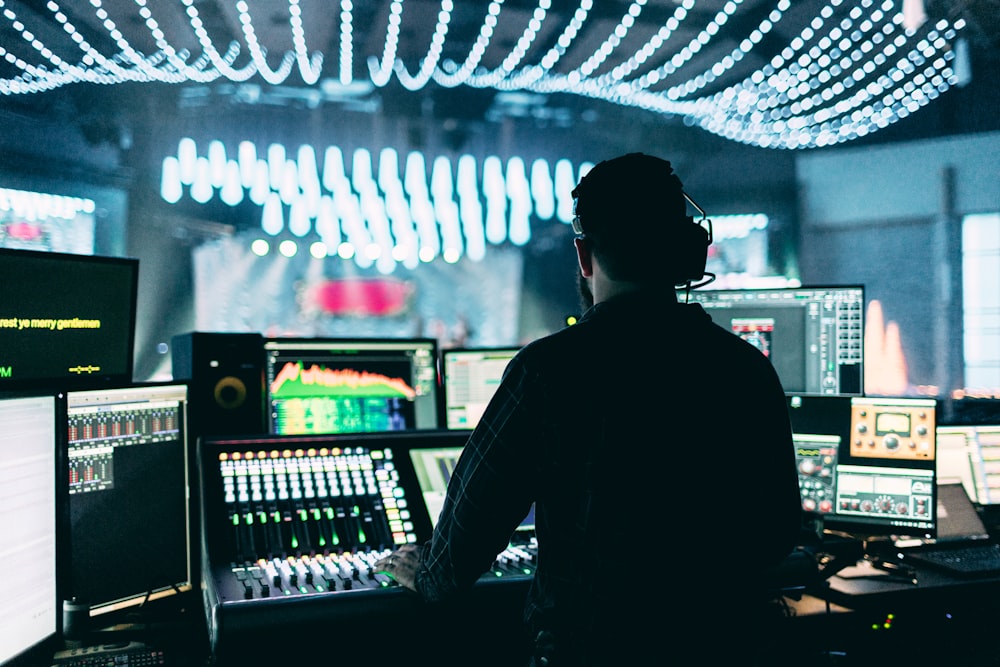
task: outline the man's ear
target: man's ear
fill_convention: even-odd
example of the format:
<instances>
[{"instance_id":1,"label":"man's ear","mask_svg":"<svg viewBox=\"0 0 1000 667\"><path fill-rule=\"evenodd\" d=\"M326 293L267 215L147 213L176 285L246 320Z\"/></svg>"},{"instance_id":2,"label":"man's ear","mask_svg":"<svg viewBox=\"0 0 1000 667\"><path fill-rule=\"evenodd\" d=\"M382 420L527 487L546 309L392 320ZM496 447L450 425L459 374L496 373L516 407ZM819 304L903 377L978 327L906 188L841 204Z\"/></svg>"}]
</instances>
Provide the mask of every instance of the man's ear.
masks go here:
<instances>
[{"instance_id":1,"label":"man's ear","mask_svg":"<svg viewBox=\"0 0 1000 667\"><path fill-rule=\"evenodd\" d=\"M577 254L579 266L581 273L584 277L589 278L593 276L593 258L592 253L585 239L579 237L574 239L574 243Z\"/></svg>"}]
</instances>

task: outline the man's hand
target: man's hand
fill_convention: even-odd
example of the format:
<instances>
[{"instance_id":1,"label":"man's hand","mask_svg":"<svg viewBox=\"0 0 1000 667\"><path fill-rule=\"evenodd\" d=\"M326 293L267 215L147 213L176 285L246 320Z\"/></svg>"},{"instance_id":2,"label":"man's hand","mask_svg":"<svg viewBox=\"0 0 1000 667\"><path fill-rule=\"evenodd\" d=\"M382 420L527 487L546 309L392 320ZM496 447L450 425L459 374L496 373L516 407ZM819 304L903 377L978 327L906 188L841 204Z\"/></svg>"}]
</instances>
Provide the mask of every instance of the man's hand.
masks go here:
<instances>
[{"instance_id":1,"label":"man's hand","mask_svg":"<svg viewBox=\"0 0 1000 667\"><path fill-rule=\"evenodd\" d=\"M416 592L415 581L417 569L419 565L420 546L408 544L400 547L389 555L381 559L374 564L375 571L384 572L402 586Z\"/></svg>"}]
</instances>

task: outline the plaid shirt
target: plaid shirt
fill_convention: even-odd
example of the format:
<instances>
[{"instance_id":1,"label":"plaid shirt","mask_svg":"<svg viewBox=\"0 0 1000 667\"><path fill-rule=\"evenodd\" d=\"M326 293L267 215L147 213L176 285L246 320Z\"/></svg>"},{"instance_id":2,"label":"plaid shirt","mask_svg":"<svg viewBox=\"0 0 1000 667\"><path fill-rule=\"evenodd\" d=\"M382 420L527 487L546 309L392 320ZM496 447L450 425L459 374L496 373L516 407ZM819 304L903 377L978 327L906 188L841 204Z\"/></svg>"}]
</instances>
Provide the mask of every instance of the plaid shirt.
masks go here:
<instances>
[{"instance_id":1,"label":"plaid shirt","mask_svg":"<svg viewBox=\"0 0 1000 667\"><path fill-rule=\"evenodd\" d=\"M431 541L423 547L416 583L425 601L445 601L470 588L502 550L534 501L539 550L536 574L526 603L525 620L530 633L547 630L583 649L613 640L613 633L647 631L662 639L662 616L645 613L649 600L670 594L694 611L701 602L723 594L729 598L753 587L754 573L780 562L795 546L801 524L799 492L792 440L783 390L771 363L755 347L713 323L700 306L639 292L596 304L574 325L526 345L510 363L494 397L463 450ZM669 589L654 576L644 585L641 573L669 572Z\"/></svg>"}]
</instances>

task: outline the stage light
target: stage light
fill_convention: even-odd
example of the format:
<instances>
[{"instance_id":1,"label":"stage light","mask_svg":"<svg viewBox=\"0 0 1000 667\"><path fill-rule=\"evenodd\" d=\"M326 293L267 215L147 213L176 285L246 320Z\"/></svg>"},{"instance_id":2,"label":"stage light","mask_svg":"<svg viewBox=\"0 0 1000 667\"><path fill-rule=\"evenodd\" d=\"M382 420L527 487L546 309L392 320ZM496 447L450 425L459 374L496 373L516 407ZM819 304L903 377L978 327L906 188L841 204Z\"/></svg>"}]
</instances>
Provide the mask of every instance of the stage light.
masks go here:
<instances>
[{"instance_id":1,"label":"stage light","mask_svg":"<svg viewBox=\"0 0 1000 667\"><path fill-rule=\"evenodd\" d=\"M168 156L163 159L161 174L161 197L167 202L171 204L175 204L180 200L183 195L182 185L180 179L180 169L178 157Z\"/></svg>"},{"instance_id":2,"label":"stage light","mask_svg":"<svg viewBox=\"0 0 1000 667\"><path fill-rule=\"evenodd\" d=\"M220 199L229 206L235 206L242 202L244 195L244 190L241 182L239 164L235 161L229 161L224 164L223 172L224 176L220 191Z\"/></svg>"},{"instance_id":3,"label":"stage light","mask_svg":"<svg viewBox=\"0 0 1000 667\"><path fill-rule=\"evenodd\" d=\"M257 174L257 157L256 146L253 142L244 140L239 143L237 150L237 158L242 186L249 189L254 185Z\"/></svg>"},{"instance_id":4,"label":"stage light","mask_svg":"<svg viewBox=\"0 0 1000 667\"><path fill-rule=\"evenodd\" d=\"M195 177L191 187L190 193L193 200L199 203L204 204L212 199L214 192L211 175L211 168L208 158L204 157L197 157L195 164Z\"/></svg>"},{"instance_id":5,"label":"stage light","mask_svg":"<svg viewBox=\"0 0 1000 667\"><path fill-rule=\"evenodd\" d=\"M195 141L191 138L185 137L179 141L177 154L179 169L179 174L180 182L184 185L190 186L194 181L196 175L197 155L197 149Z\"/></svg>"},{"instance_id":6,"label":"stage light","mask_svg":"<svg viewBox=\"0 0 1000 667\"><path fill-rule=\"evenodd\" d=\"M262 217L262 230L271 236L275 236L281 232L284 227L284 220L281 201L279 195L272 191L266 198L263 206Z\"/></svg>"},{"instance_id":7,"label":"stage light","mask_svg":"<svg viewBox=\"0 0 1000 667\"><path fill-rule=\"evenodd\" d=\"M251 243L251 250L255 255L263 257L267 255L270 251L270 244L266 240L258 238Z\"/></svg>"}]
</instances>

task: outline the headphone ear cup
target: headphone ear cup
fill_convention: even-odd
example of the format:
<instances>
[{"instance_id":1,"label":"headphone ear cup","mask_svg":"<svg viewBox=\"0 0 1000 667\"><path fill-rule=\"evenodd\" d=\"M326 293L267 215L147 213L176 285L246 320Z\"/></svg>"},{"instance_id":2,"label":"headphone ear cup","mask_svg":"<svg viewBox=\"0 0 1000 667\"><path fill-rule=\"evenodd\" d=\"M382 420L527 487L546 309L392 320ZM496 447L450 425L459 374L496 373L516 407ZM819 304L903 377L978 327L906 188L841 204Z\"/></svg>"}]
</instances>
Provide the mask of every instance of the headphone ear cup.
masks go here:
<instances>
[{"instance_id":1,"label":"headphone ear cup","mask_svg":"<svg viewBox=\"0 0 1000 667\"><path fill-rule=\"evenodd\" d=\"M675 268L673 284L679 285L702 280L705 275L707 260L709 241L708 231L702 226L694 222L693 218L689 216L676 228L676 235L671 244L671 266Z\"/></svg>"}]
</instances>

